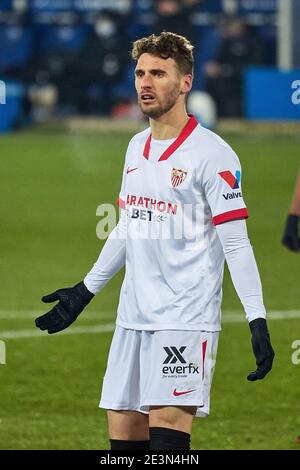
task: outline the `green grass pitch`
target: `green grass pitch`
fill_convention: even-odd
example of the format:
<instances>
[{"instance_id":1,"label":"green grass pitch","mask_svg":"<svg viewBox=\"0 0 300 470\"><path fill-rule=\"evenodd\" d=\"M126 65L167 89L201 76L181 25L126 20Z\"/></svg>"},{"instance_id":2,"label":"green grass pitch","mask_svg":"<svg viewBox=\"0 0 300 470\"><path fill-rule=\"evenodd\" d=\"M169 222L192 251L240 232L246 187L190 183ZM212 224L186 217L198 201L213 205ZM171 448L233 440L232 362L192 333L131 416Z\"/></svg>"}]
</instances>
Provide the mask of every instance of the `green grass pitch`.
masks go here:
<instances>
[{"instance_id":1,"label":"green grass pitch","mask_svg":"<svg viewBox=\"0 0 300 470\"><path fill-rule=\"evenodd\" d=\"M42 336L37 329L35 337L9 338L8 333L34 331L34 316L46 311L40 300L41 296L58 288L72 285L82 279L97 257L102 244L96 237L96 207L103 202L114 203L119 191L124 154L130 136L125 133L104 133L26 132L0 137L1 213L0 248L0 341L5 336L7 365L0 365L0 449L109 449L105 411L97 409L112 332L104 332L66 335ZM211 413L210 418L195 420L192 436L192 449L300 449L295 440L300 433L300 365L292 365L292 341L300 338L300 318L270 320L269 324L276 357L272 373L259 383L247 383L246 374L255 368L247 322L224 322L211 396ZM250 133L224 136L239 155L243 170L243 192L250 214L248 229L262 278L266 306L269 311L299 310L300 257L285 250L280 243L283 227L299 164L299 137L254 135ZM108 285L71 328L111 324L114 320L122 276L121 272ZM243 311L226 271L224 283L223 311L239 311L242 320Z\"/></svg>"}]
</instances>

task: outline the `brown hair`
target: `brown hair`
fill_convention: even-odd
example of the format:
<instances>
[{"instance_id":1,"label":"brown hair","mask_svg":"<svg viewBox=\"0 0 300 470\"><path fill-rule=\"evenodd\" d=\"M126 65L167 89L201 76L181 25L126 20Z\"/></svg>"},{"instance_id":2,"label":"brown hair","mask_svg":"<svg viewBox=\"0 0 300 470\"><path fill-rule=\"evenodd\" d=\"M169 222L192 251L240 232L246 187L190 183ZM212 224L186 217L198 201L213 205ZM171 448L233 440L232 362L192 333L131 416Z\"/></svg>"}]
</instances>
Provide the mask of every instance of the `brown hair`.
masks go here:
<instances>
[{"instance_id":1,"label":"brown hair","mask_svg":"<svg viewBox=\"0 0 300 470\"><path fill-rule=\"evenodd\" d=\"M183 75L188 74L193 74L193 66L194 62L193 51L194 47L187 38L171 32L165 32L165 31L158 35L153 34L147 37L142 38L134 42L131 55L133 60L137 61L143 53L148 53L160 57L164 59L173 58L177 65L179 70Z\"/></svg>"}]
</instances>

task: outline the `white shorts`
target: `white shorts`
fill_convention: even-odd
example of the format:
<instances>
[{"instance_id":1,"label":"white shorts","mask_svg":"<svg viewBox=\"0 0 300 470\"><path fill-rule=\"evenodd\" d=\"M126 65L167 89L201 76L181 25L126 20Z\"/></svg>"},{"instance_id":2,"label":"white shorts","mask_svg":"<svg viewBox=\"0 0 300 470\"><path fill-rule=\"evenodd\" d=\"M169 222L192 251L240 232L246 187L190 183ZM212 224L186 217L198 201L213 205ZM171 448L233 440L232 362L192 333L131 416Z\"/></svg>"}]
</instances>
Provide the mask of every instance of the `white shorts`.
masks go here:
<instances>
[{"instance_id":1,"label":"white shorts","mask_svg":"<svg viewBox=\"0 0 300 470\"><path fill-rule=\"evenodd\" d=\"M148 413L151 406L197 406L196 416L205 416L209 414L210 400L210 391L216 358L219 332L165 330L153 331L141 331L126 329L116 326L109 353L107 368L103 382L102 394L99 406L106 409L119 410L133 410Z\"/></svg>"}]
</instances>

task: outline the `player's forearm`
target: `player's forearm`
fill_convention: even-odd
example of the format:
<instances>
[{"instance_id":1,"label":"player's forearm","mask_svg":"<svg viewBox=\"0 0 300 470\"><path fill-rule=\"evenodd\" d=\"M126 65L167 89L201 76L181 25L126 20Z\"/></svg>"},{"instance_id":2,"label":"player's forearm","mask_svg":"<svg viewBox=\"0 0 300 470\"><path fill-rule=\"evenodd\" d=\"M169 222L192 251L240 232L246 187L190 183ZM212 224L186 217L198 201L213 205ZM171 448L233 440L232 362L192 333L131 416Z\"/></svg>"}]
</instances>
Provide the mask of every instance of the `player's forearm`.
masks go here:
<instances>
[{"instance_id":1,"label":"player's forearm","mask_svg":"<svg viewBox=\"0 0 300 470\"><path fill-rule=\"evenodd\" d=\"M294 194L292 200L290 208L289 213L295 215L300 216L300 172L299 172L296 185Z\"/></svg>"},{"instance_id":2,"label":"player's forearm","mask_svg":"<svg viewBox=\"0 0 300 470\"><path fill-rule=\"evenodd\" d=\"M91 270L89 272L84 279L84 283L88 290L94 294L97 294L118 271L125 265L126 249L126 240L120 232L120 225L118 224L111 233L102 249L98 259Z\"/></svg>"},{"instance_id":3,"label":"player's forearm","mask_svg":"<svg viewBox=\"0 0 300 470\"><path fill-rule=\"evenodd\" d=\"M244 220L238 220L225 223L217 226L217 232L223 247L226 260L235 289L240 299L245 311L248 322L257 318L265 318L266 314L263 299L261 282L256 262L247 232L246 223Z\"/></svg>"},{"instance_id":4,"label":"player's forearm","mask_svg":"<svg viewBox=\"0 0 300 470\"><path fill-rule=\"evenodd\" d=\"M230 252L225 255L227 263L235 289L240 299L246 313L246 317L249 322L257 318L266 318L266 312L263 300L262 288L259 274L257 266L250 242L248 247L239 248L236 252Z\"/></svg>"}]
</instances>

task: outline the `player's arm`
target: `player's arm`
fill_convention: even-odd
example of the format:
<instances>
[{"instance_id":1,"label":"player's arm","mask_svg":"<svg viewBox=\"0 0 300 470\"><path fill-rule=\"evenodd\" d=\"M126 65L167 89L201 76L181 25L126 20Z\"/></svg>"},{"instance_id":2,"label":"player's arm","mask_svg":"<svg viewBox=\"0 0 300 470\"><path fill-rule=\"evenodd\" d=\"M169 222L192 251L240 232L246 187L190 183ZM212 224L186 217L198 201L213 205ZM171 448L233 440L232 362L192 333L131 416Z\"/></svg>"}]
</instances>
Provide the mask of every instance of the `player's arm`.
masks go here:
<instances>
[{"instance_id":1,"label":"player's arm","mask_svg":"<svg viewBox=\"0 0 300 470\"><path fill-rule=\"evenodd\" d=\"M83 281L89 291L95 295L102 290L109 280L125 265L126 253L126 236L127 232L126 221L126 215L124 210L122 210L119 222L109 236L96 262L93 267L85 277Z\"/></svg>"},{"instance_id":2,"label":"player's arm","mask_svg":"<svg viewBox=\"0 0 300 470\"><path fill-rule=\"evenodd\" d=\"M289 212L286 220L282 242L289 250L296 252L300 251L299 223L300 217L300 172L299 172L291 204Z\"/></svg>"},{"instance_id":3,"label":"player's arm","mask_svg":"<svg viewBox=\"0 0 300 470\"><path fill-rule=\"evenodd\" d=\"M271 370L274 354L270 341L266 320L266 314L263 302L261 283L255 259L247 233L246 223L244 219L248 217L248 212L242 195L241 174L241 169L238 157L228 145L223 144L215 148L209 159L203 173L203 181L202 186L212 213L212 219L220 239L235 289L244 307L251 331L252 348L256 359L257 368L255 372L248 375L248 380L254 381L262 378Z\"/></svg>"},{"instance_id":4,"label":"player's arm","mask_svg":"<svg viewBox=\"0 0 300 470\"><path fill-rule=\"evenodd\" d=\"M36 326L42 330L47 330L49 334L58 332L66 328L72 324L92 299L120 269L124 266L125 262L126 241L122 233L124 229L122 226L123 222L122 217L118 224L111 233L102 249L98 259L91 270L82 281L73 287L60 289L51 294L47 295L42 298L43 302L49 303L57 301L58 303L48 312L35 320Z\"/></svg>"},{"instance_id":5,"label":"player's arm","mask_svg":"<svg viewBox=\"0 0 300 470\"><path fill-rule=\"evenodd\" d=\"M263 301L262 288L259 274L256 262L247 232L247 229L245 220L233 220L216 226L217 233L223 248L226 260L234 286L244 308L251 332L252 336L252 346L256 361L257 369L248 375L247 379L251 381L264 378L267 373L271 370L274 357L274 352L270 340L266 319L266 312Z\"/></svg>"}]
</instances>

